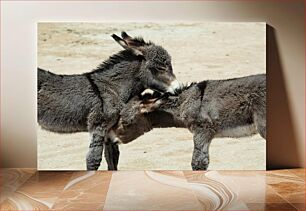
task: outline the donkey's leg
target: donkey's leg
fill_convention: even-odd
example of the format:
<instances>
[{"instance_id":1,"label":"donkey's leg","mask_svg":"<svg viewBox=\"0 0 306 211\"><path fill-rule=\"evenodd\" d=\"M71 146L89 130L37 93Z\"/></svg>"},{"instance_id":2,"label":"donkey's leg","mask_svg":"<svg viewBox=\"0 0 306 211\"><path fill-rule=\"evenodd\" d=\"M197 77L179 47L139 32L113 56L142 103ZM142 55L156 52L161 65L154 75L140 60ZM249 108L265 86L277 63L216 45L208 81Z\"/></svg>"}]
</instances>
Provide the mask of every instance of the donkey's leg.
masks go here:
<instances>
[{"instance_id":1,"label":"donkey's leg","mask_svg":"<svg viewBox=\"0 0 306 211\"><path fill-rule=\"evenodd\" d=\"M97 170L99 167L102 160L103 150L107 133L109 122L110 122L109 117L102 112L100 107L98 105L94 107L93 107L91 112L88 117L88 131L92 131L92 137L90 143L89 150L86 157L87 166L87 170Z\"/></svg>"},{"instance_id":2,"label":"donkey's leg","mask_svg":"<svg viewBox=\"0 0 306 211\"><path fill-rule=\"evenodd\" d=\"M259 134L265 139L266 139L266 109L265 102L258 105L257 104L255 105L254 106L253 120ZM263 104L265 105L262 105Z\"/></svg>"},{"instance_id":3,"label":"donkey's leg","mask_svg":"<svg viewBox=\"0 0 306 211\"><path fill-rule=\"evenodd\" d=\"M118 163L119 159L120 152L119 150L119 146L116 144L111 142L107 142L105 145L105 158L107 162L108 166L108 170L117 170Z\"/></svg>"},{"instance_id":4,"label":"donkey's leg","mask_svg":"<svg viewBox=\"0 0 306 211\"><path fill-rule=\"evenodd\" d=\"M212 133L208 130L206 129L202 129L202 131L195 132L194 135L193 139L194 141L194 147L191 165L193 170L207 170L209 163L209 148L211 141L213 137Z\"/></svg>"},{"instance_id":5,"label":"donkey's leg","mask_svg":"<svg viewBox=\"0 0 306 211\"><path fill-rule=\"evenodd\" d=\"M89 150L87 154L86 159L87 170L98 170L99 167L102 160L103 148L104 142L104 136L102 136L98 133L91 133L91 138L89 148Z\"/></svg>"},{"instance_id":6,"label":"donkey's leg","mask_svg":"<svg viewBox=\"0 0 306 211\"><path fill-rule=\"evenodd\" d=\"M88 118L88 125L89 131L92 130L96 131L101 137L102 144L100 141L99 143L100 147L99 152L94 154L95 155L89 155L86 157L100 156L95 158L97 161L101 162L102 158L103 146L107 147L105 153L107 154L106 158L109 170L117 170L117 166L119 158L119 150L118 146L111 146L113 147L108 146L106 138L109 130L110 130L112 126L116 124L119 118L119 115L121 107L118 105L113 103L115 102L115 101L109 100L110 101L105 101L103 106L104 110L102 113L101 108L97 107L93 108L91 113ZM90 150L89 154L93 150ZM116 101L117 103L119 100Z\"/></svg>"},{"instance_id":7,"label":"donkey's leg","mask_svg":"<svg viewBox=\"0 0 306 211\"><path fill-rule=\"evenodd\" d=\"M254 115L254 122L256 126L258 132L265 140L266 138L266 116L264 115L267 115L263 112L257 113L257 111Z\"/></svg>"},{"instance_id":8,"label":"donkey's leg","mask_svg":"<svg viewBox=\"0 0 306 211\"><path fill-rule=\"evenodd\" d=\"M266 139L266 91L265 88L257 98L252 101L254 101L253 108L253 120L259 134L265 139Z\"/></svg>"}]
</instances>

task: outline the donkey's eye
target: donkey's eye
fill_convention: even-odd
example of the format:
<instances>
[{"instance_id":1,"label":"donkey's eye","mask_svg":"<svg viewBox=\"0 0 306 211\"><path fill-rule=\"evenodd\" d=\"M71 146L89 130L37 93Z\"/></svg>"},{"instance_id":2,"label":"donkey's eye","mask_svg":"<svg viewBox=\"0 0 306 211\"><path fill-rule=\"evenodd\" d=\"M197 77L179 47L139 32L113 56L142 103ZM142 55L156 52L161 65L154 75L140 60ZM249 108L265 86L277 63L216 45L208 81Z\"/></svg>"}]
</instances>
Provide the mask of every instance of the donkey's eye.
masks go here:
<instances>
[{"instance_id":1,"label":"donkey's eye","mask_svg":"<svg viewBox=\"0 0 306 211\"><path fill-rule=\"evenodd\" d=\"M166 68L167 67L160 66L156 66L158 67L150 68L150 70L154 73L160 73L165 72Z\"/></svg>"},{"instance_id":2,"label":"donkey's eye","mask_svg":"<svg viewBox=\"0 0 306 211\"><path fill-rule=\"evenodd\" d=\"M165 66L158 66L156 69L159 71L163 71L161 72L166 71L167 67Z\"/></svg>"}]
</instances>

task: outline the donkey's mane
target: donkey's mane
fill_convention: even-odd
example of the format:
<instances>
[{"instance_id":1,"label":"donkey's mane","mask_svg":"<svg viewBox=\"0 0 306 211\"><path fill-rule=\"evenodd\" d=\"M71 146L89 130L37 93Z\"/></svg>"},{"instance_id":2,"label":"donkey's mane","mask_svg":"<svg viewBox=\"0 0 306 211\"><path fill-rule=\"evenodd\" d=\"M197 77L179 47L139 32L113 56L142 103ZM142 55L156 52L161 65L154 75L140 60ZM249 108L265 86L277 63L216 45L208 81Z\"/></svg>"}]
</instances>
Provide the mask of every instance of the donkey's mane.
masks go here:
<instances>
[{"instance_id":1,"label":"donkey's mane","mask_svg":"<svg viewBox=\"0 0 306 211\"><path fill-rule=\"evenodd\" d=\"M107 70L112 68L114 65L119 63L123 61L133 61L137 60L141 61L143 58L140 56L136 56L132 51L132 50L127 49L125 50L119 51L119 52L111 56L106 60L100 64L94 69L90 72L92 73L99 72L103 72Z\"/></svg>"},{"instance_id":2,"label":"donkey's mane","mask_svg":"<svg viewBox=\"0 0 306 211\"><path fill-rule=\"evenodd\" d=\"M132 50L128 49L126 49L121 51L111 56L106 60L97 66L91 73L94 72L102 72L106 70L111 69L114 65L119 63L122 61L133 61L137 59L137 60L141 61L143 58L142 56L138 56L134 54ZM150 41L146 43L142 37L134 37L132 40L133 44L136 46L141 46L141 45L145 46L149 45L153 45L154 43Z\"/></svg>"},{"instance_id":3,"label":"donkey's mane","mask_svg":"<svg viewBox=\"0 0 306 211\"><path fill-rule=\"evenodd\" d=\"M161 95L157 98L169 98L167 97L175 98L179 98L179 95L183 92L187 90L198 83L194 82L190 83L182 84L180 88L177 90L177 94L175 95L173 95L167 92L163 94L161 93L158 94ZM153 98L155 97L150 97Z\"/></svg>"},{"instance_id":4,"label":"donkey's mane","mask_svg":"<svg viewBox=\"0 0 306 211\"><path fill-rule=\"evenodd\" d=\"M194 82L190 83L182 84L182 85L178 91L178 93L180 93L186 90L187 90L194 85L198 83L197 82Z\"/></svg>"},{"instance_id":5,"label":"donkey's mane","mask_svg":"<svg viewBox=\"0 0 306 211\"><path fill-rule=\"evenodd\" d=\"M148 45L146 46L151 45L155 44L154 43L150 41L146 42L147 41L143 41L145 40L141 37L134 37L131 42L136 46L143 46Z\"/></svg>"}]
</instances>

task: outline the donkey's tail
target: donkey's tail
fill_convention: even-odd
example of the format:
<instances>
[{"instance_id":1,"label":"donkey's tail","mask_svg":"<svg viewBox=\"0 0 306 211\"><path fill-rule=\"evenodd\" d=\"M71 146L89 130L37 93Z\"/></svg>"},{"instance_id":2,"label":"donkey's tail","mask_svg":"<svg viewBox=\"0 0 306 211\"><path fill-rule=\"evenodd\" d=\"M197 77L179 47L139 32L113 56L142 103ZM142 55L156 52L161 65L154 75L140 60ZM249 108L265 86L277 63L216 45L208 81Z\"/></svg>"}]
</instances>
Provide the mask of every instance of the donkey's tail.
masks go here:
<instances>
[{"instance_id":1,"label":"donkey's tail","mask_svg":"<svg viewBox=\"0 0 306 211\"><path fill-rule=\"evenodd\" d=\"M37 77L38 75L37 84L37 91L39 91L44 83L48 81L50 82L51 81L55 79L53 78L57 76L57 75L48 71L44 70L40 68L37 68Z\"/></svg>"}]
</instances>

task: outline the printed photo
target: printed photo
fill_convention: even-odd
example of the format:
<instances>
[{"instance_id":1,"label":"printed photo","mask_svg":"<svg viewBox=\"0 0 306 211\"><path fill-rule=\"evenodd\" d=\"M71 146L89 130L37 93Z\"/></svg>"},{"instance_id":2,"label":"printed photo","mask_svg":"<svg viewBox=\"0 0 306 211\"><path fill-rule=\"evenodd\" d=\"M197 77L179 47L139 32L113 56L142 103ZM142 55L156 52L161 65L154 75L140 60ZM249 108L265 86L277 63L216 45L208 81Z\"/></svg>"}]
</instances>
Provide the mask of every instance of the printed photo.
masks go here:
<instances>
[{"instance_id":1,"label":"printed photo","mask_svg":"<svg viewBox=\"0 0 306 211\"><path fill-rule=\"evenodd\" d=\"M79 22L41 22L37 24L37 119L38 169L43 170L266 170L266 24L261 22L238 23L220 22L185 22L131 22L101 23Z\"/></svg>"}]
</instances>

